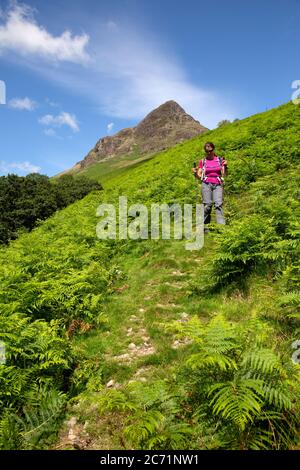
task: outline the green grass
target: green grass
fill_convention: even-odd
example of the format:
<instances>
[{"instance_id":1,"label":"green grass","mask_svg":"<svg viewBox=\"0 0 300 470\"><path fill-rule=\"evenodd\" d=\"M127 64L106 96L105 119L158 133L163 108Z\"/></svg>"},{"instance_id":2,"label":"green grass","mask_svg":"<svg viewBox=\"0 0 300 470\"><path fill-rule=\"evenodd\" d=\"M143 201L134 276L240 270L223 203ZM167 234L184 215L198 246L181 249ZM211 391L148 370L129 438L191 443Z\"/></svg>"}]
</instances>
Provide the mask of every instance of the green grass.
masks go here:
<instances>
[{"instance_id":1,"label":"green grass","mask_svg":"<svg viewBox=\"0 0 300 470\"><path fill-rule=\"evenodd\" d=\"M96 163L84 169L75 172L73 176L85 176L100 182L105 187L106 181L116 176L121 176L134 168L138 167L153 157L155 155L143 155L141 156L132 154L134 155L128 155L117 157L113 157L109 159L102 162Z\"/></svg>"},{"instance_id":2,"label":"green grass","mask_svg":"<svg viewBox=\"0 0 300 470\"><path fill-rule=\"evenodd\" d=\"M210 298L186 295L186 290L172 289L171 285L179 280L187 286L200 275L199 260L204 262L205 258L204 250L196 255L186 251L181 242L162 242L156 243L147 242L147 252L139 256L130 256L126 253L118 257L119 268L126 273L126 279L117 285L127 284L128 288L112 295L105 307L105 311L109 317L110 334L106 336L99 329L74 340L85 348L86 355L91 358L97 355L99 340L106 353L106 373L103 380L107 382L112 379L124 387L130 379L134 379L139 370L145 370L141 375L150 384L159 380L170 379L182 367L193 350L193 345L182 346L177 349L172 348L176 336L163 328L166 324L181 318L181 313L185 312L190 317L195 315L206 322L217 314L222 314L231 322L243 322L257 316L275 293L271 283L262 283L260 278L252 280L250 290L246 298L240 295L214 295ZM110 431L97 426L98 418L89 416L89 410L93 402L98 400L96 396L85 394L78 411L72 410L77 416L84 417L92 424L93 431L90 431L95 440L97 448L101 448L102 444L106 441L107 448L122 449L122 445L116 443L115 436L109 437ZM144 357L136 357L128 364L111 360L107 358L127 352L129 343L134 342L137 346L140 341L139 327L145 327L146 333L155 349L155 353ZM184 273L184 277L173 275L174 269ZM127 328L133 328L132 336L126 337ZM121 429L117 426L114 433L121 436ZM138 320L133 323L130 319L131 315L135 315ZM180 393L180 388L173 389L173 393ZM103 419L99 415L99 423ZM171 282L166 287L166 282Z\"/></svg>"},{"instance_id":3,"label":"green grass","mask_svg":"<svg viewBox=\"0 0 300 470\"><path fill-rule=\"evenodd\" d=\"M90 167L90 176L104 180L104 191L91 193L85 198L51 217L31 233L22 235L6 249L0 249L2 288L0 302L5 328L2 338L10 338L12 350L17 340L13 335L15 318L27 317L31 323L36 319L48 323L53 317L62 321L58 332L71 349L72 367L67 368L71 384L67 416L76 416L81 423L86 422L91 441L85 447L103 449L146 448L158 436L163 439L174 431L172 417L180 415L179 422L193 423L193 439L181 443L165 441L161 446L189 446L191 442L198 448L231 448L256 445L256 437L248 441L245 436L252 436L251 420L244 416L240 422L247 422L248 427L245 433L215 413L209 404L210 400L199 384L215 377L216 383L233 380L228 371L221 377L211 363L195 385L198 372L189 370L186 362L200 347L195 342L183 344L175 350L173 342L180 339L170 325L184 318L197 318L209 329L212 320L221 317L237 330L241 350L254 340L278 354L286 368L281 383L288 377L294 396L299 389L297 379L291 375L297 372L290 360L290 345L300 330L294 304L282 303L281 297L298 289L297 256L298 252L299 179L295 162L299 157L299 107L290 103L209 132L139 163L127 158L112 161ZM200 190L191 173L192 163L201 157L205 140L215 141L218 153L229 160L229 175L226 181L225 214L228 224L220 228L213 226L202 250L191 251L185 250L185 240L102 241L96 238L95 229L97 223L96 208L102 201L118 205L119 195L127 195L129 204L140 202L149 207L151 203L193 203L200 200ZM133 445L123 432L131 412L113 409L104 413L97 410L106 392L106 385L111 379L118 383L114 391L126 393L129 381L137 380L144 384L146 397L163 382L169 393L177 396L180 412L167 411L176 398L157 398L156 404L147 409L163 412L166 436L160 425L144 443L137 440ZM11 393L14 410L20 413L27 393L43 375L32 366L30 379L24 376L20 392L7 383L7 390ZM300 439L296 432L287 442L274 431L273 438L269 436L268 448L292 448L298 446ZM150 355L132 354L127 362L116 357L128 353L130 342L143 347L144 335L153 349ZM69 341L64 333L75 319L93 327L89 332L77 330ZM52 388L60 382L63 371L57 363L46 374L52 377ZM10 355L10 362L22 373L22 350ZM58 448L68 447L67 427L63 425L57 444ZM144 408L134 402L132 414L137 423ZM253 414L253 421L261 437L267 424L260 425ZM198 399L203 407L200 421L191 414L200 406ZM43 367L43 355L31 361ZM299 400L295 397L293 413L297 415ZM35 348L34 344L26 353L26 361ZM188 390L193 390L191 401L186 399ZM287 436L284 420L282 413L280 420ZM230 434L233 440L229 445L225 437Z\"/></svg>"}]
</instances>

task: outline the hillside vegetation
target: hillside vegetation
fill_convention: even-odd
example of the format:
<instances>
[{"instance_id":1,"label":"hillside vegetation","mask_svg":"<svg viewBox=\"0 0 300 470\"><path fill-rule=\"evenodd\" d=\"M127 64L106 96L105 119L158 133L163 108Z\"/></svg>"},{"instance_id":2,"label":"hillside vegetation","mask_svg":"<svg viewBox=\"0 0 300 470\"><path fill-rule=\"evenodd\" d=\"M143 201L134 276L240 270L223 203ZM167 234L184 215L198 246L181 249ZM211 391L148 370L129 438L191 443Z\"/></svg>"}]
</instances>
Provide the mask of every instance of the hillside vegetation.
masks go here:
<instances>
[{"instance_id":1,"label":"hillside vegetation","mask_svg":"<svg viewBox=\"0 0 300 470\"><path fill-rule=\"evenodd\" d=\"M101 184L105 187L107 181L111 179L112 177L119 176L136 167L146 160L150 159L155 155L150 155L142 156L138 153L134 153L132 154L119 157L113 157L101 162L96 163L86 168L77 171L73 173L74 178L84 176L97 181L101 181Z\"/></svg>"},{"instance_id":2,"label":"hillside vegetation","mask_svg":"<svg viewBox=\"0 0 300 470\"><path fill-rule=\"evenodd\" d=\"M87 195L91 190L102 189L100 184L82 176L75 178L70 175L64 175L55 179L51 179L47 176L36 173L32 173L24 177L11 174L0 177L0 203L1 207L0 220L0 244L7 244L11 240L15 239L21 231L29 231L39 223L47 218L55 212L80 199Z\"/></svg>"},{"instance_id":3,"label":"hillside vegetation","mask_svg":"<svg viewBox=\"0 0 300 470\"><path fill-rule=\"evenodd\" d=\"M0 249L1 290L0 295L1 328L0 335L6 350L6 363L0 366L0 449L56 448L119 449L300 449L300 365L296 364L293 343L300 338L299 296L299 188L300 108L289 102L273 110L238 121L176 146L121 174L106 180L104 191L93 191L83 199L56 213L30 233L22 235L8 247ZM195 203L199 198L199 188L191 173L193 162L202 157L203 144L206 140L214 141L218 155L225 156L229 163L229 174L226 180L226 226L213 226L201 251L186 251L184 240L98 240L95 231L97 222L96 209L102 201L117 204L119 196L126 195L129 203Z\"/></svg>"}]
</instances>

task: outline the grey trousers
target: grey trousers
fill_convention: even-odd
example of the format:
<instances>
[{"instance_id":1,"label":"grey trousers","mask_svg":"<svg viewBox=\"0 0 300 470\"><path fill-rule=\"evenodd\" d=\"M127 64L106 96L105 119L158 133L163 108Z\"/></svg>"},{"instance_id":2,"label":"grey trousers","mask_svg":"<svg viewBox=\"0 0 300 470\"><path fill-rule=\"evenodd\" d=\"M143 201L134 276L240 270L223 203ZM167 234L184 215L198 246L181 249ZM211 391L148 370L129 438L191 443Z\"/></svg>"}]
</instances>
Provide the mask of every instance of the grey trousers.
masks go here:
<instances>
[{"instance_id":1,"label":"grey trousers","mask_svg":"<svg viewBox=\"0 0 300 470\"><path fill-rule=\"evenodd\" d=\"M214 202L216 213L216 222L220 224L225 224L223 209L223 186L220 184L206 183L202 182L201 190L202 194L202 202L204 205L204 224L209 224L211 221L211 216L212 206Z\"/></svg>"}]
</instances>

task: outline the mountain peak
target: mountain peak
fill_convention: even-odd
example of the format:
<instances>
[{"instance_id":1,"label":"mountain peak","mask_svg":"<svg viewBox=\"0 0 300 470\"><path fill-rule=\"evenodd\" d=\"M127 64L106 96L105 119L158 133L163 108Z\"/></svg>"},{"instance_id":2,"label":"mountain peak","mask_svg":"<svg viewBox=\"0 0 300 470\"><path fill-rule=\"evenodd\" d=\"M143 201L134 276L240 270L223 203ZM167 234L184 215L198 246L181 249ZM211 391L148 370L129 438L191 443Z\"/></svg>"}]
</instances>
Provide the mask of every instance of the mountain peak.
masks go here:
<instances>
[{"instance_id":1,"label":"mountain peak","mask_svg":"<svg viewBox=\"0 0 300 470\"><path fill-rule=\"evenodd\" d=\"M161 137L162 142L172 135L174 136L173 145L176 143L202 133L206 130L202 125L191 116L187 114L183 108L178 103L173 100L169 100L153 110L140 122L136 128L135 132L137 136L143 136L144 138L151 139ZM167 147L171 145L166 145Z\"/></svg>"},{"instance_id":2,"label":"mountain peak","mask_svg":"<svg viewBox=\"0 0 300 470\"><path fill-rule=\"evenodd\" d=\"M175 101L173 100L169 100L159 106L150 112L144 119L144 120L150 118L157 114L169 115L171 116L175 114L186 114L184 109Z\"/></svg>"},{"instance_id":3,"label":"mountain peak","mask_svg":"<svg viewBox=\"0 0 300 470\"><path fill-rule=\"evenodd\" d=\"M134 152L143 155L152 154L165 149L203 133L209 130L191 116L187 114L183 108L174 100L169 100L159 106L150 112L136 127L123 129L112 136L107 136L100 139L95 146L82 161L77 163L73 170L83 169L95 163L117 156L123 156L131 154Z\"/></svg>"},{"instance_id":4,"label":"mountain peak","mask_svg":"<svg viewBox=\"0 0 300 470\"><path fill-rule=\"evenodd\" d=\"M175 109L184 113L185 112L184 110L176 101L172 100L168 100L162 104L157 108L155 109L168 109L175 110Z\"/></svg>"}]
</instances>

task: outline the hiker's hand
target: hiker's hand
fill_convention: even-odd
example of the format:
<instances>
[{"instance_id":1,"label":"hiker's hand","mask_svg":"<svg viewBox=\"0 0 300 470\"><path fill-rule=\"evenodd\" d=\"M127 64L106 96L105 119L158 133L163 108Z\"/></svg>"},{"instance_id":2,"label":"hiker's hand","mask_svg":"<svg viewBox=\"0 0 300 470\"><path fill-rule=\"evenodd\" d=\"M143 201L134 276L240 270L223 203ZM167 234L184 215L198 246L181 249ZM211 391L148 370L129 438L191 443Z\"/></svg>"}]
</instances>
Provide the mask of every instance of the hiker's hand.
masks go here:
<instances>
[{"instance_id":1,"label":"hiker's hand","mask_svg":"<svg viewBox=\"0 0 300 470\"><path fill-rule=\"evenodd\" d=\"M227 166L228 163L227 160L224 160L223 162L223 166Z\"/></svg>"},{"instance_id":2,"label":"hiker's hand","mask_svg":"<svg viewBox=\"0 0 300 470\"><path fill-rule=\"evenodd\" d=\"M199 179L198 168L195 168L195 166L192 170L194 174L195 178Z\"/></svg>"}]
</instances>

